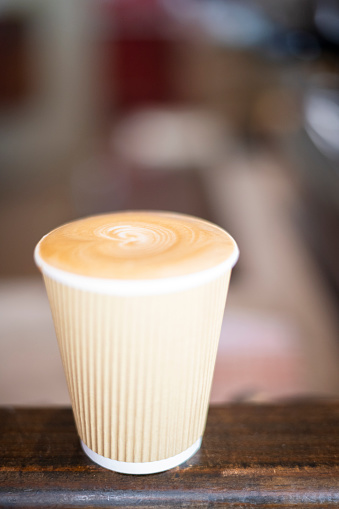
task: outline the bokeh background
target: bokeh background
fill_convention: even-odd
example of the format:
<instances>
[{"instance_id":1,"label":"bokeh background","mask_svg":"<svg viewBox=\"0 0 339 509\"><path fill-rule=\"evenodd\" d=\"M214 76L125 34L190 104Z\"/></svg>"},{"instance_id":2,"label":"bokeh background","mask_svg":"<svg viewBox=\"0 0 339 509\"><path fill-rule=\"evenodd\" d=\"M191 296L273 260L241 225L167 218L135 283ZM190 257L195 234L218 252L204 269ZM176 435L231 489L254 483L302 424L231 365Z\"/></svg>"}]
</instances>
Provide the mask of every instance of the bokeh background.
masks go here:
<instances>
[{"instance_id":1,"label":"bokeh background","mask_svg":"<svg viewBox=\"0 0 339 509\"><path fill-rule=\"evenodd\" d=\"M339 244L339 2L335 0L250 0L0 0L0 404L35 405L69 403L50 312L41 277L33 263L33 250L40 237L58 225L84 215L124 209L157 209L178 211L203 217L225 227L239 243L241 255L232 278L220 343L211 400L218 403L226 401L266 401L305 397L337 397L339 393Z\"/></svg>"}]
</instances>

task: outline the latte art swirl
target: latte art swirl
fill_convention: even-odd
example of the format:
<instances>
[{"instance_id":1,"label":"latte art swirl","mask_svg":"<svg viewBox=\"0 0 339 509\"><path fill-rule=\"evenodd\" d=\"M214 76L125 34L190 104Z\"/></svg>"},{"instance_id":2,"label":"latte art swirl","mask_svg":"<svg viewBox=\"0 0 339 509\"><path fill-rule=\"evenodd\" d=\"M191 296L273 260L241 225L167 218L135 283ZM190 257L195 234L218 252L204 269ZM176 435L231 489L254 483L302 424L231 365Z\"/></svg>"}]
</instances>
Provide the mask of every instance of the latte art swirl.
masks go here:
<instances>
[{"instance_id":1,"label":"latte art swirl","mask_svg":"<svg viewBox=\"0 0 339 509\"><path fill-rule=\"evenodd\" d=\"M110 224L97 228L94 232L95 235L113 241L117 250L121 250L123 256L130 256L134 257L140 254L145 254L149 252L153 254L160 253L169 248L176 242L177 238L175 232L163 226L145 226L138 224L124 224L117 226L112 226ZM118 252L115 254L118 256Z\"/></svg>"},{"instance_id":2,"label":"latte art swirl","mask_svg":"<svg viewBox=\"0 0 339 509\"><path fill-rule=\"evenodd\" d=\"M85 218L62 226L53 231L42 239L37 247L40 258L50 266L71 273L98 278L123 279L129 280L138 279L154 279L174 277L198 272L218 265L235 256L237 252L237 247L234 241L225 231L209 222L189 216L163 212L123 212Z\"/></svg>"}]
</instances>

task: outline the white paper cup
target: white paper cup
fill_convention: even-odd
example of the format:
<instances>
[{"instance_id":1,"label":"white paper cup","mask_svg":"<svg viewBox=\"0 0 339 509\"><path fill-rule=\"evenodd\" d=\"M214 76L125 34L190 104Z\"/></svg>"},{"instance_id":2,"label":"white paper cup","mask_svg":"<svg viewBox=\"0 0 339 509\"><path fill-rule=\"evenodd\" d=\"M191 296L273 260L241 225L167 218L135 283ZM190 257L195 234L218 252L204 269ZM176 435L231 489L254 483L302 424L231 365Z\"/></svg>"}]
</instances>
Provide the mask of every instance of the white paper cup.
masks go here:
<instances>
[{"instance_id":1,"label":"white paper cup","mask_svg":"<svg viewBox=\"0 0 339 509\"><path fill-rule=\"evenodd\" d=\"M39 255L39 243L35 251L35 260L43 274L50 304L78 432L84 452L95 462L104 467L119 472L133 474L145 474L163 471L183 463L199 449L205 426L215 361L231 269L239 256L236 245L232 257L217 266L191 274L170 278L146 280L118 280L80 276L51 266Z\"/></svg>"}]
</instances>

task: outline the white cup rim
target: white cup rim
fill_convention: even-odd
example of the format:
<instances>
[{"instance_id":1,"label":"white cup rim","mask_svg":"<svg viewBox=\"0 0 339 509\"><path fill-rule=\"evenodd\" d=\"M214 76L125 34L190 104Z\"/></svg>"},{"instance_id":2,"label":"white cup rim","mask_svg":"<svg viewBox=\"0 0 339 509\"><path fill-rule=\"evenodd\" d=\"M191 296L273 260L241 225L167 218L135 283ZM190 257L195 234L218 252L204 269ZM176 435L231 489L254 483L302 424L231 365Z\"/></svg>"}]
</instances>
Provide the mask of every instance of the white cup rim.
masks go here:
<instances>
[{"instance_id":1,"label":"white cup rim","mask_svg":"<svg viewBox=\"0 0 339 509\"><path fill-rule=\"evenodd\" d=\"M44 275L62 284L75 288L96 293L125 296L123 295L148 295L172 293L189 289L208 282L232 270L239 257L239 249L233 238L229 236L234 243L234 249L229 257L221 263L215 266L196 272L172 277L152 279L140 279L130 280L124 279L102 278L81 275L73 273L54 267L43 260L39 252L40 241L37 245L34 252L34 259L36 264Z\"/></svg>"}]
</instances>

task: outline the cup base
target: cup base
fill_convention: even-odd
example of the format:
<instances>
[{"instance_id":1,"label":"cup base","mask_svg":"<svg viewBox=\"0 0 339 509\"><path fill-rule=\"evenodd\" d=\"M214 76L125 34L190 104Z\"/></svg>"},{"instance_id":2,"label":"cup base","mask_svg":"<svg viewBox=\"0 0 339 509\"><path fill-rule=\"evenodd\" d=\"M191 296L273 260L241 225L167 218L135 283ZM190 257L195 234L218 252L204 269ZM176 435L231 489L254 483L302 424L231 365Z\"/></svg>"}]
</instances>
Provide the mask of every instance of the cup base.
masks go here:
<instances>
[{"instance_id":1,"label":"cup base","mask_svg":"<svg viewBox=\"0 0 339 509\"><path fill-rule=\"evenodd\" d=\"M194 444L184 451L172 457L161 460L149 462L126 462L114 460L100 455L92 450L81 440L80 440L82 448L85 453L92 461L105 468L119 473L139 475L157 473L165 471L175 467L185 462L199 450L202 440L201 436Z\"/></svg>"}]
</instances>

